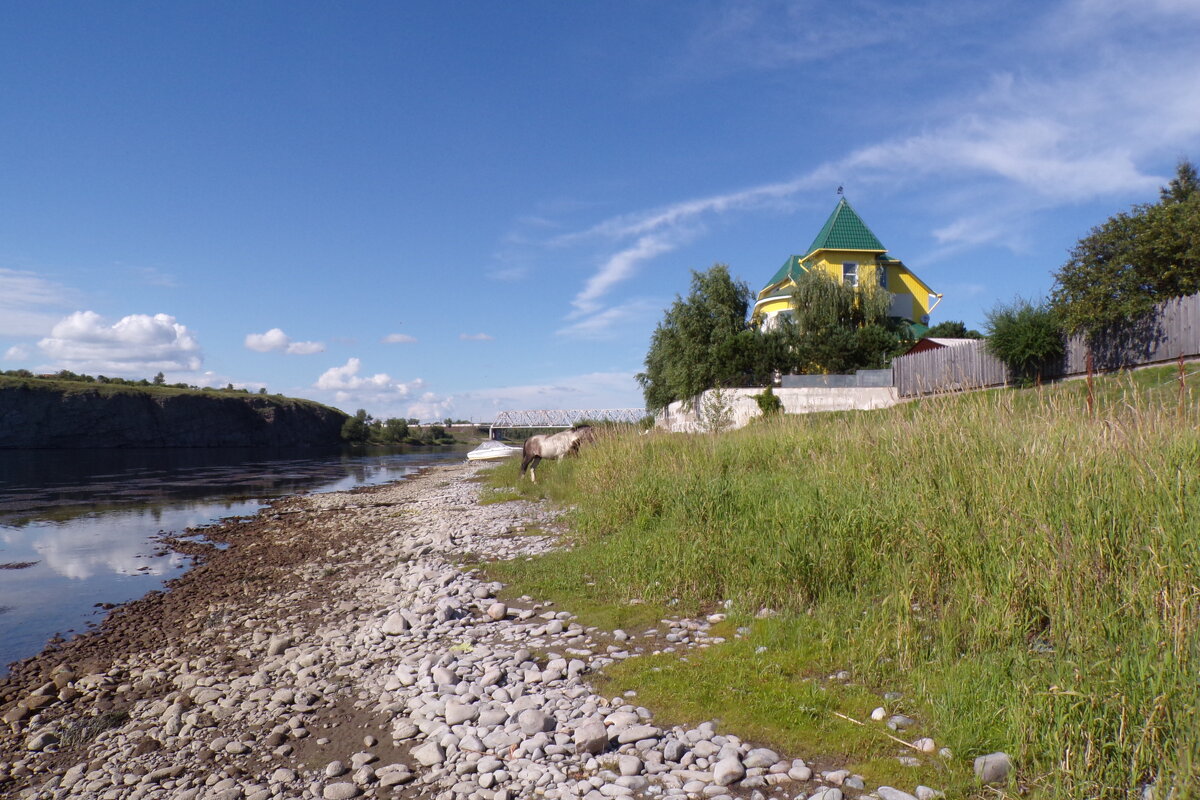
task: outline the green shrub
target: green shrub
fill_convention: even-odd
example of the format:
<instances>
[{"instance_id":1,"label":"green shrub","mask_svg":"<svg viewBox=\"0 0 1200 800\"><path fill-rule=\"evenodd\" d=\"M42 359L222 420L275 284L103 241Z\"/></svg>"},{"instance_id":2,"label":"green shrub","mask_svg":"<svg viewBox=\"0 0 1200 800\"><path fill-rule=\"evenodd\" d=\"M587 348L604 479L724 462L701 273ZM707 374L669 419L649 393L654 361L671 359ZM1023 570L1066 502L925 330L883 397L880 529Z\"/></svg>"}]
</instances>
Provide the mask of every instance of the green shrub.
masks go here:
<instances>
[{"instance_id":1,"label":"green shrub","mask_svg":"<svg viewBox=\"0 0 1200 800\"><path fill-rule=\"evenodd\" d=\"M986 314L987 350L1006 364L1019 381L1035 380L1040 383L1043 372L1065 353L1065 339L1056 313L1045 303L1034 303L1018 296L1010 303L999 303Z\"/></svg>"}]
</instances>

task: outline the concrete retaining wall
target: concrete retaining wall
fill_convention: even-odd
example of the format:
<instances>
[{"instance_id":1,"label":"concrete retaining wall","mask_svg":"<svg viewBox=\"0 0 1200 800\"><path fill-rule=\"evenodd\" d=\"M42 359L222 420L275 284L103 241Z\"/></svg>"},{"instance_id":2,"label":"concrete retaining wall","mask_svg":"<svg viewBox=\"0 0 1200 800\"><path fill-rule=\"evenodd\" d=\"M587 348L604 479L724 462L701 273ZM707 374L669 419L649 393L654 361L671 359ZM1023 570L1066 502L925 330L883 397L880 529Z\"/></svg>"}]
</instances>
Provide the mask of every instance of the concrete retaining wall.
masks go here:
<instances>
[{"instance_id":1,"label":"concrete retaining wall","mask_svg":"<svg viewBox=\"0 0 1200 800\"><path fill-rule=\"evenodd\" d=\"M673 432L703 432L724 426L728 429L741 428L761 413L753 396L762 393L762 388L738 388L706 391L687 404L681 401L670 404L667 409L656 416L656 427ZM853 388L777 388L772 391L782 401L784 413L795 414L851 410L869 410L889 407L899 402L895 387Z\"/></svg>"}]
</instances>

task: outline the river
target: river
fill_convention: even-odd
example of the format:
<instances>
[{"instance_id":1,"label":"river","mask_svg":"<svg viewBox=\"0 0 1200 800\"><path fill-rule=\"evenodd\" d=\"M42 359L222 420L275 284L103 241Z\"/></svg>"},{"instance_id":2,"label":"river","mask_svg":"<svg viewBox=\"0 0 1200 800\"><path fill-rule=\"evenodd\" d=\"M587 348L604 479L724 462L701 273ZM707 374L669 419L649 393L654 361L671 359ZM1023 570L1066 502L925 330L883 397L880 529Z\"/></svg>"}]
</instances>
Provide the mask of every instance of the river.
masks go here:
<instances>
[{"instance_id":1,"label":"river","mask_svg":"<svg viewBox=\"0 0 1200 800\"><path fill-rule=\"evenodd\" d=\"M107 608L145 595L192 566L190 557L164 551L157 539L164 533L180 533L227 517L253 514L271 498L303 492L328 492L397 480L427 465L463 460L466 448L377 448L337 451L275 451L218 448L198 449L47 451L0 451L0 676L11 662L36 654L57 634L68 638L100 623Z\"/></svg>"}]
</instances>

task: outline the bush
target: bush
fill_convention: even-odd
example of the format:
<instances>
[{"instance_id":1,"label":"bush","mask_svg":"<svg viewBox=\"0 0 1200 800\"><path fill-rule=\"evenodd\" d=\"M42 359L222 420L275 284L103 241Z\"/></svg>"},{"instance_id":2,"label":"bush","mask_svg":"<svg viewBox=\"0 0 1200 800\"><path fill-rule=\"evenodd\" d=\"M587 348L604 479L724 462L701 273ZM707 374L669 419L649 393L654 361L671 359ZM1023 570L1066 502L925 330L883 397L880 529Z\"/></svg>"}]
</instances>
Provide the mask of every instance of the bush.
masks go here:
<instances>
[{"instance_id":1,"label":"bush","mask_svg":"<svg viewBox=\"0 0 1200 800\"><path fill-rule=\"evenodd\" d=\"M1034 303L1018 296L1010 303L999 303L986 313L987 350L1005 363L1019 381L1040 381L1044 371L1056 360L1061 358L1065 351L1064 335L1056 312L1043 302Z\"/></svg>"},{"instance_id":2,"label":"bush","mask_svg":"<svg viewBox=\"0 0 1200 800\"><path fill-rule=\"evenodd\" d=\"M783 408L783 404L780 398L773 393L773 388L769 386L761 393L753 396L764 416L769 416L780 413Z\"/></svg>"}]
</instances>

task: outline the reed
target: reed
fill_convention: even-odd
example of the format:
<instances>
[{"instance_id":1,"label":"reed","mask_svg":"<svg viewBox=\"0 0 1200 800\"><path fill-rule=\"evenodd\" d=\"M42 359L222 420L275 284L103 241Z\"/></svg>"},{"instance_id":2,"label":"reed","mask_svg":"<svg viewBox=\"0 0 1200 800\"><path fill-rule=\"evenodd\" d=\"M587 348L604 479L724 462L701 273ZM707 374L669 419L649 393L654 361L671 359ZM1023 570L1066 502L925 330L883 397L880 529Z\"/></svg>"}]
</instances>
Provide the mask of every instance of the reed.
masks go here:
<instances>
[{"instance_id":1,"label":"reed","mask_svg":"<svg viewBox=\"0 0 1200 800\"><path fill-rule=\"evenodd\" d=\"M1180 395L1171 367L1098 381L1091 413L1082 382L1034 390L989 392L933 399L884 411L778 418L724 435L612 436L597 444L585 457L545 471L544 492L573 508L574 547L543 559L496 568L525 587L598 608L619 609L630 599L695 614L727 603L747 621L764 607L780 615L755 627L751 638L790 663L791 675L816 675L847 668L862 686L901 691L937 742L951 747L960 765L983 753L1003 749L1015 758L1022 785L1045 797L1134 797L1151 782L1187 794L1200 778L1200 551L1200 414L1189 384ZM806 722L782 717L760 735L793 742ZM873 759L881 750L848 755Z\"/></svg>"}]
</instances>

